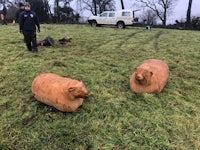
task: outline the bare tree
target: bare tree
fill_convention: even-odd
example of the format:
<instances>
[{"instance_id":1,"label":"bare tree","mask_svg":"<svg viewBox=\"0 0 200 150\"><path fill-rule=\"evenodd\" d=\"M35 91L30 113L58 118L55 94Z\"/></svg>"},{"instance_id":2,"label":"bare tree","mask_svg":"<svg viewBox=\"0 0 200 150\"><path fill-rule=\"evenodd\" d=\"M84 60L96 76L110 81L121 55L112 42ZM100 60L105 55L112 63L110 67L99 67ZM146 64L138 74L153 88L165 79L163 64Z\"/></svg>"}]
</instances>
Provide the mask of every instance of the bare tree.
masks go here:
<instances>
[{"instance_id":1,"label":"bare tree","mask_svg":"<svg viewBox=\"0 0 200 150\"><path fill-rule=\"evenodd\" d=\"M13 0L0 0L0 4L2 5L6 5L11 6L15 4L11 1Z\"/></svg>"},{"instance_id":2,"label":"bare tree","mask_svg":"<svg viewBox=\"0 0 200 150\"><path fill-rule=\"evenodd\" d=\"M60 22L60 17L59 4L62 2L64 5L68 4L72 1L74 0L54 0L54 15L55 15L57 19L55 20L58 22Z\"/></svg>"},{"instance_id":3,"label":"bare tree","mask_svg":"<svg viewBox=\"0 0 200 150\"><path fill-rule=\"evenodd\" d=\"M186 17L186 26L189 27L191 23L191 14L192 4L192 0L189 0L187 12Z\"/></svg>"},{"instance_id":4,"label":"bare tree","mask_svg":"<svg viewBox=\"0 0 200 150\"><path fill-rule=\"evenodd\" d=\"M85 5L84 9L90 11L93 15L97 15L97 14L107 10L114 10L115 8L114 4L115 4L114 0L83 0L84 5Z\"/></svg>"},{"instance_id":5,"label":"bare tree","mask_svg":"<svg viewBox=\"0 0 200 150\"><path fill-rule=\"evenodd\" d=\"M173 7L174 7L176 2L178 1L176 0L134 0L139 3L140 7L148 8L154 11L155 13L161 21L163 26L166 26L167 16L168 15L170 15L170 11L171 13Z\"/></svg>"},{"instance_id":6,"label":"bare tree","mask_svg":"<svg viewBox=\"0 0 200 150\"><path fill-rule=\"evenodd\" d=\"M140 18L143 20L143 23L150 25L156 24L157 14L156 16L155 12L150 9L146 10L142 13L142 14Z\"/></svg>"}]
</instances>

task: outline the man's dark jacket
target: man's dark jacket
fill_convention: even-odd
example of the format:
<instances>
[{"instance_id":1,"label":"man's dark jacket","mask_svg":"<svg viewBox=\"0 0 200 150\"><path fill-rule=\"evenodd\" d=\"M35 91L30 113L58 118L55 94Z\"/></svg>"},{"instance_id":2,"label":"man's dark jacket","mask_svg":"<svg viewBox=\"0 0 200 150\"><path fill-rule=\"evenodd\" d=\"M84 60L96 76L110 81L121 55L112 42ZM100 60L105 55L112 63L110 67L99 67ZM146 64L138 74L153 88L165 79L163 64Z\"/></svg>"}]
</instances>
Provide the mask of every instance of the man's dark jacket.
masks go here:
<instances>
[{"instance_id":1,"label":"man's dark jacket","mask_svg":"<svg viewBox=\"0 0 200 150\"><path fill-rule=\"evenodd\" d=\"M18 23L19 23L19 19L20 15L24 10L25 9L19 9L16 13L16 20L14 20Z\"/></svg>"},{"instance_id":2,"label":"man's dark jacket","mask_svg":"<svg viewBox=\"0 0 200 150\"><path fill-rule=\"evenodd\" d=\"M20 15L19 21L19 25L20 31L36 31L36 25L39 31L40 30L40 26L38 18L34 11L30 11L32 10L28 11L23 11Z\"/></svg>"}]
</instances>

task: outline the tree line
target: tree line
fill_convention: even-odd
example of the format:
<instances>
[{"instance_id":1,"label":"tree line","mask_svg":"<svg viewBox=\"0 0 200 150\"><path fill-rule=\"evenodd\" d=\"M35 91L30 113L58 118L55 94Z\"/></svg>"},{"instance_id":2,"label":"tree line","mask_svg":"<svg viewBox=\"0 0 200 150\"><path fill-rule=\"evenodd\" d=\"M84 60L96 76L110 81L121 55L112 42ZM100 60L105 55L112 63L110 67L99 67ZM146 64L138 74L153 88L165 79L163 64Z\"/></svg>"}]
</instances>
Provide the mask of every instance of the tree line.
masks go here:
<instances>
[{"instance_id":1,"label":"tree line","mask_svg":"<svg viewBox=\"0 0 200 150\"><path fill-rule=\"evenodd\" d=\"M70 7L70 2L74 1L72 0L30 0L0 0L1 7L0 8L3 6L6 6L7 8L7 19L12 21L16 19L16 13L19 8L19 3L23 3L27 2L30 3L31 7L31 10L35 11L39 18L40 22L45 23L70 23L77 22L80 17L78 13L77 14L71 6Z\"/></svg>"},{"instance_id":2,"label":"tree line","mask_svg":"<svg viewBox=\"0 0 200 150\"><path fill-rule=\"evenodd\" d=\"M158 18L162 23L162 26L166 27L167 18L171 15L173 15L173 13L171 13L179 0L134 0L137 2L137 6L141 7L142 8L148 8L145 10L147 10L143 17L144 18L148 21L149 24L153 22ZM195 15L192 19L191 16L192 4L193 0L188 0L188 7L186 11L186 21L181 21L176 20L176 23L185 29L195 29L198 27L199 30L200 22L199 17L195 17ZM123 0L120 1L123 3Z\"/></svg>"},{"instance_id":3,"label":"tree line","mask_svg":"<svg viewBox=\"0 0 200 150\"><path fill-rule=\"evenodd\" d=\"M40 20L40 22L49 23L78 23L81 16L84 11L88 11L95 15L107 10L116 10L115 4L115 0L22 0L0 0L1 6L6 6L8 10L8 14L9 14L7 18L11 19L11 20L15 18L15 12L17 11L19 2L28 2L31 4L31 8L37 13ZM139 19L147 24L156 24L157 20L159 20L162 22L162 26L165 27L168 18L173 15L172 11L176 5L179 0L133 0L132 5L134 7L137 9L144 10L142 14ZM176 20L176 23L181 25L189 29L194 28L194 26L199 28L200 21L199 17L191 17L192 4L192 0L188 0L188 8L186 11L186 18L185 22ZM120 0L121 4L121 9L126 9L124 6L124 1ZM71 5L72 1L75 5L76 3L76 8L72 8Z\"/></svg>"}]
</instances>

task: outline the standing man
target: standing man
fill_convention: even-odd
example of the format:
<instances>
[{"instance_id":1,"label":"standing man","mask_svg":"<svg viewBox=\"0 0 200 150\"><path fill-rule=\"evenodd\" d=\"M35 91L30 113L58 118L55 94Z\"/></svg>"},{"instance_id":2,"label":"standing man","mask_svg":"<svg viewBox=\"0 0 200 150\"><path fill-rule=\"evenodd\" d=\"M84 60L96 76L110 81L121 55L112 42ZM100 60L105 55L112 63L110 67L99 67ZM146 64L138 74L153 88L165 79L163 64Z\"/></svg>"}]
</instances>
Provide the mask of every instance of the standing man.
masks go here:
<instances>
[{"instance_id":1,"label":"standing man","mask_svg":"<svg viewBox=\"0 0 200 150\"><path fill-rule=\"evenodd\" d=\"M7 25L6 17L7 13L7 9L5 5L4 4L1 16L2 21L2 25Z\"/></svg>"},{"instance_id":2,"label":"standing man","mask_svg":"<svg viewBox=\"0 0 200 150\"><path fill-rule=\"evenodd\" d=\"M36 36L36 25L39 33L40 31L40 26L38 18L35 12L30 10L30 4L26 2L24 6L25 7L25 11L23 11L20 15L19 21L19 25L20 33L23 33L26 45L29 51L38 52Z\"/></svg>"},{"instance_id":3,"label":"standing man","mask_svg":"<svg viewBox=\"0 0 200 150\"><path fill-rule=\"evenodd\" d=\"M25 10L24 8L24 4L25 3L19 2L18 7L19 5L19 8L16 13L16 16L14 24L15 22L18 23L19 23L19 18L21 13ZM25 43L25 39L23 39L24 41Z\"/></svg>"},{"instance_id":4,"label":"standing man","mask_svg":"<svg viewBox=\"0 0 200 150\"><path fill-rule=\"evenodd\" d=\"M19 23L19 19L20 13L24 11L24 5L21 1L19 4L19 10L17 10L16 15L16 20L14 20L18 23Z\"/></svg>"}]
</instances>

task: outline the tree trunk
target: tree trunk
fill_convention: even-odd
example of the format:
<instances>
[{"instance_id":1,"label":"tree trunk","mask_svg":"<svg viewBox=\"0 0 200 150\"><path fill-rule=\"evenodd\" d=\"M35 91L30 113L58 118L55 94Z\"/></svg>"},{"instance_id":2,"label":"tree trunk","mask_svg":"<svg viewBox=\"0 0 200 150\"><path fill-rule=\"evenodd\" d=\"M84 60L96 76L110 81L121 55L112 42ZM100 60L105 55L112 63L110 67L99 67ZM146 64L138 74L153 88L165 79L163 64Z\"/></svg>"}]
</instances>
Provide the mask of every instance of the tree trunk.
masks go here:
<instances>
[{"instance_id":1,"label":"tree trunk","mask_svg":"<svg viewBox=\"0 0 200 150\"><path fill-rule=\"evenodd\" d=\"M164 8L163 23L163 26L166 27L167 15L167 7Z\"/></svg>"},{"instance_id":2,"label":"tree trunk","mask_svg":"<svg viewBox=\"0 0 200 150\"><path fill-rule=\"evenodd\" d=\"M94 15L97 15L97 7L96 0L93 0L94 8Z\"/></svg>"},{"instance_id":3,"label":"tree trunk","mask_svg":"<svg viewBox=\"0 0 200 150\"><path fill-rule=\"evenodd\" d=\"M123 0L121 0L121 8L124 9L124 5Z\"/></svg>"},{"instance_id":4,"label":"tree trunk","mask_svg":"<svg viewBox=\"0 0 200 150\"><path fill-rule=\"evenodd\" d=\"M55 5L56 9L55 7L56 15L56 22L59 23L60 22L60 18L59 5L59 0L55 0Z\"/></svg>"},{"instance_id":5,"label":"tree trunk","mask_svg":"<svg viewBox=\"0 0 200 150\"><path fill-rule=\"evenodd\" d=\"M192 0L189 0L187 12L186 19L186 27L189 28L191 27L191 12L192 4Z\"/></svg>"},{"instance_id":6,"label":"tree trunk","mask_svg":"<svg viewBox=\"0 0 200 150\"><path fill-rule=\"evenodd\" d=\"M45 0L47 1L43 1L45 2L45 6L46 8L45 9L47 10L49 18L48 21L50 21L52 24L52 17L53 15L51 11L50 5L48 0Z\"/></svg>"}]
</instances>

